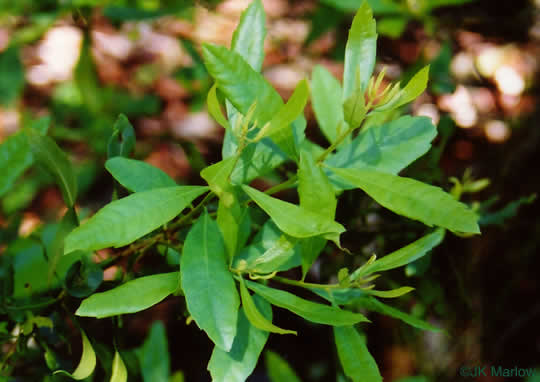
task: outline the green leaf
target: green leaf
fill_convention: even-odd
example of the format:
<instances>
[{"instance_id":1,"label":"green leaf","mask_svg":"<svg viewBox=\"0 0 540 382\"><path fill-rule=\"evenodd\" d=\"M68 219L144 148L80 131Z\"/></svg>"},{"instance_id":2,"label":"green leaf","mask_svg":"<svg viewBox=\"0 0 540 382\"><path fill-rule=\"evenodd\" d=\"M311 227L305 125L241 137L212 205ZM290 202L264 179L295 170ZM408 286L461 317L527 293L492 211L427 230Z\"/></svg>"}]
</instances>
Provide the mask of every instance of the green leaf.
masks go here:
<instances>
[{"instance_id":1,"label":"green leaf","mask_svg":"<svg viewBox=\"0 0 540 382\"><path fill-rule=\"evenodd\" d=\"M328 178L320 166L317 165L312 155L302 150L301 154L298 172L298 191L300 202L300 207L310 211L319 215L326 219L334 219L336 210L337 202L334 190Z\"/></svg>"},{"instance_id":2,"label":"green leaf","mask_svg":"<svg viewBox=\"0 0 540 382\"><path fill-rule=\"evenodd\" d=\"M84 332L81 329L82 343L82 348L83 346L82 355L80 361L75 371L71 374L63 370L54 371L53 375L62 374L70 377L76 380L81 380L85 379L90 376L93 372L95 368L96 364L96 356L94 351L92 345Z\"/></svg>"},{"instance_id":3,"label":"green leaf","mask_svg":"<svg viewBox=\"0 0 540 382\"><path fill-rule=\"evenodd\" d=\"M476 214L464 204L457 201L450 195L438 187L431 186L413 179L397 176L368 169L342 169L332 168L332 171L340 177L366 192L370 196L380 204L396 213L421 222L429 226L440 226L455 232L472 233L480 233L477 222L478 218Z\"/></svg>"},{"instance_id":4,"label":"green leaf","mask_svg":"<svg viewBox=\"0 0 540 382\"><path fill-rule=\"evenodd\" d=\"M90 260L88 255L81 255L81 260L73 263L67 271L64 282L65 287L69 295L79 298L83 298L88 296L95 292L95 290L99 287L103 280L104 271L99 265ZM76 251L73 253L82 252L84 251Z\"/></svg>"},{"instance_id":5,"label":"green leaf","mask_svg":"<svg viewBox=\"0 0 540 382\"><path fill-rule=\"evenodd\" d=\"M166 331L165 327L161 321L155 321L152 325L149 333L144 343L136 352L144 382L168 382L169 378L170 363Z\"/></svg>"},{"instance_id":6,"label":"green leaf","mask_svg":"<svg viewBox=\"0 0 540 382\"><path fill-rule=\"evenodd\" d=\"M30 147L35 159L39 162L52 174L60 188L65 202L69 207L73 207L77 196L77 180L71 164L67 156L50 137L41 135L36 129L26 129L25 133Z\"/></svg>"},{"instance_id":7,"label":"green leaf","mask_svg":"<svg viewBox=\"0 0 540 382\"><path fill-rule=\"evenodd\" d=\"M342 104L342 89L338 80L323 66L317 65L313 70L312 74L311 89L311 98L313 108L319 127L330 143L334 143L338 136L338 128L345 129L344 118Z\"/></svg>"},{"instance_id":8,"label":"green leaf","mask_svg":"<svg viewBox=\"0 0 540 382\"><path fill-rule=\"evenodd\" d=\"M112 365L112 372L110 382L127 382L127 379L128 375L126 367L118 351L115 351L115 353Z\"/></svg>"},{"instance_id":9,"label":"green leaf","mask_svg":"<svg viewBox=\"0 0 540 382\"><path fill-rule=\"evenodd\" d=\"M77 249L95 250L110 247L120 247L128 244L149 233L174 218L196 198L208 190L208 187L196 186L178 186L155 189L136 193L110 203L100 210L86 222L74 230L66 237L64 253L68 253Z\"/></svg>"},{"instance_id":10,"label":"green leaf","mask_svg":"<svg viewBox=\"0 0 540 382\"><path fill-rule=\"evenodd\" d=\"M301 254L302 276L302 280L304 280L309 270L317 258L326 246L327 240L321 237L312 237L300 241Z\"/></svg>"},{"instance_id":11,"label":"green leaf","mask_svg":"<svg viewBox=\"0 0 540 382\"><path fill-rule=\"evenodd\" d=\"M368 265L361 267L351 275L351 279L354 280L359 277L366 276L370 274L400 267L416 260L422 257L435 247L441 243L445 235L445 229L438 229L433 232L394 252L379 259Z\"/></svg>"},{"instance_id":12,"label":"green leaf","mask_svg":"<svg viewBox=\"0 0 540 382\"><path fill-rule=\"evenodd\" d=\"M391 14L398 14L406 12L405 6L398 2L394 2L393 0L367 0L367 2L373 10L374 14L378 15ZM321 0L322 3L327 4L343 11L348 12L352 12L356 11L361 3L359 0Z\"/></svg>"},{"instance_id":13,"label":"green leaf","mask_svg":"<svg viewBox=\"0 0 540 382\"><path fill-rule=\"evenodd\" d=\"M429 64L416 73L407 84L400 92L399 102L394 107L398 107L408 103L416 99L426 89L429 77Z\"/></svg>"},{"instance_id":14,"label":"green leaf","mask_svg":"<svg viewBox=\"0 0 540 382\"><path fill-rule=\"evenodd\" d=\"M230 157L214 164L203 169L200 174L203 179L206 180L211 190L221 198L230 199L230 196L224 195L231 186L229 180L232 171L236 162L236 157ZM229 204L233 202L232 200L227 200L225 204Z\"/></svg>"},{"instance_id":15,"label":"green leaf","mask_svg":"<svg viewBox=\"0 0 540 382\"><path fill-rule=\"evenodd\" d=\"M251 232L251 222L249 209L244 207L240 198L243 194L238 187L232 187L226 192L224 197L220 198L218 205L217 218L216 220L223 235L229 260L236 255L238 250L244 246Z\"/></svg>"},{"instance_id":16,"label":"green leaf","mask_svg":"<svg viewBox=\"0 0 540 382\"><path fill-rule=\"evenodd\" d=\"M74 72L74 78L80 93L82 97L84 106L93 114L98 114L103 109L102 92L98 80L92 57L91 48L91 43L88 38L85 38L81 51L80 57Z\"/></svg>"},{"instance_id":17,"label":"green leaf","mask_svg":"<svg viewBox=\"0 0 540 382\"><path fill-rule=\"evenodd\" d=\"M23 174L26 169L33 163L33 157L25 136L22 132L17 132L9 137L0 144L0 171L2 175L0 178L0 197L4 195L13 185L18 177Z\"/></svg>"},{"instance_id":18,"label":"green leaf","mask_svg":"<svg viewBox=\"0 0 540 382\"><path fill-rule=\"evenodd\" d=\"M70 207L67 211L60 222L55 237L50 246L46 247L47 256L49 261L48 268L48 282L50 283L53 277L60 259L64 252L64 241L66 236L79 224L77 215L74 207Z\"/></svg>"},{"instance_id":19,"label":"green leaf","mask_svg":"<svg viewBox=\"0 0 540 382\"><path fill-rule=\"evenodd\" d=\"M359 81L361 85L361 89L366 89L369 80L372 74L375 65L376 53L376 43L377 39L376 24L372 14L372 11L368 4L365 0L358 10L353 20L349 33L348 40L346 46L345 55L343 100L348 99L353 93L355 88L357 71L359 71Z\"/></svg>"},{"instance_id":20,"label":"green leaf","mask_svg":"<svg viewBox=\"0 0 540 382\"><path fill-rule=\"evenodd\" d=\"M399 15L401 16L387 17L383 18L377 21L377 32L381 35L396 39L401 36L407 26L408 22L410 21L410 17L407 15Z\"/></svg>"},{"instance_id":21,"label":"green leaf","mask_svg":"<svg viewBox=\"0 0 540 382\"><path fill-rule=\"evenodd\" d=\"M266 122L270 121L283 105L283 101L277 92L267 80L250 66L241 55L224 47L208 44L204 44L202 48L206 66L209 72L215 79L218 87L240 113L246 115L251 105L256 101L258 106L253 117L258 121L259 126L263 126Z\"/></svg>"},{"instance_id":22,"label":"green leaf","mask_svg":"<svg viewBox=\"0 0 540 382\"><path fill-rule=\"evenodd\" d=\"M338 289L310 288L312 292L322 297L333 304L340 305L350 305L356 302L359 298L367 296L366 290L355 288L342 288Z\"/></svg>"},{"instance_id":23,"label":"green leaf","mask_svg":"<svg viewBox=\"0 0 540 382\"><path fill-rule=\"evenodd\" d=\"M290 382L302 382L285 360L283 359L277 354L271 351L265 351L265 362L267 371L271 382L281 382L285 381Z\"/></svg>"},{"instance_id":24,"label":"green leaf","mask_svg":"<svg viewBox=\"0 0 540 382\"><path fill-rule=\"evenodd\" d=\"M178 272L171 272L142 277L129 281L117 287L105 292L96 293L83 300L75 314L81 316L101 318L124 314L139 312L148 308L158 303L177 290L179 274Z\"/></svg>"},{"instance_id":25,"label":"green leaf","mask_svg":"<svg viewBox=\"0 0 540 382\"><path fill-rule=\"evenodd\" d=\"M355 129L359 127L363 121L366 115L366 109L364 92L361 88L357 88L353 90L353 91L351 96L344 101L343 106L343 111L345 120L351 128Z\"/></svg>"},{"instance_id":26,"label":"green leaf","mask_svg":"<svg viewBox=\"0 0 540 382\"><path fill-rule=\"evenodd\" d=\"M396 298L406 294L415 289L411 287L401 287L395 289L383 291L376 290L370 289L366 290L366 294L368 294L382 298Z\"/></svg>"},{"instance_id":27,"label":"green leaf","mask_svg":"<svg viewBox=\"0 0 540 382\"><path fill-rule=\"evenodd\" d=\"M255 327L262 330L274 333L283 334L292 334L297 335L297 332L292 330L286 330L278 327L272 324L257 308L248 290L245 285L245 281L242 277L240 280L240 292L242 301L242 305L245 313L250 323Z\"/></svg>"},{"instance_id":28,"label":"green leaf","mask_svg":"<svg viewBox=\"0 0 540 382\"><path fill-rule=\"evenodd\" d=\"M108 160L105 164L105 167L118 182L127 189L133 192L141 192L153 189L160 188L177 186L176 182L160 169L142 161L117 156Z\"/></svg>"},{"instance_id":29,"label":"green leaf","mask_svg":"<svg viewBox=\"0 0 540 382\"><path fill-rule=\"evenodd\" d=\"M257 363L260 354L269 336L269 332L258 329L252 326L246 316L243 308L240 308L238 318L237 333L229 353L217 347L214 348L208 367L211 375L214 382L244 382L253 371ZM256 295L252 297L257 308L267 320L272 320L272 312L270 304L260 297Z\"/></svg>"},{"instance_id":30,"label":"green leaf","mask_svg":"<svg viewBox=\"0 0 540 382\"><path fill-rule=\"evenodd\" d=\"M265 19L265 13L263 5L260 0L254 0L246 10L242 14L238 26L232 35L231 50L237 53L244 58L249 65L256 71L260 71L264 57L264 52L263 47L266 34Z\"/></svg>"},{"instance_id":31,"label":"green leaf","mask_svg":"<svg viewBox=\"0 0 540 382\"><path fill-rule=\"evenodd\" d=\"M379 126L373 126L368 129L362 129L358 136L348 145L343 147L340 151L328 158L324 163L331 167L348 168L362 168L368 166L378 171L396 174L425 153L431 148L431 142L437 134L437 130L428 117L418 117L404 116L396 120ZM340 182L335 175L330 175L333 185L339 189L348 189L355 187L349 183Z\"/></svg>"},{"instance_id":32,"label":"green leaf","mask_svg":"<svg viewBox=\"0 0 540 382\"><path fill-rule=\"evenodd\" d=\"M379 371L376 363L366 347L365 338L361 336L353 326L346 327L334 327L334 336L339 358L344 370L345 374L355 382L382 382L382 378Z\"/></svg>"},{"instance_id":33,"label":"green leaf","mask_svg":"<svg viewBox=\"0 0 540 382\"><path fill-rule=\"evenodd\" d=\"M130 122L124 114L120 114L113 126L113 132L108 142L108 146L107 150L108 158L112 158L117 156L128 157L135 147L135 132Z\"/></svg>"},{"instance_id":34,"label":"green leaf","mask_svg":"<svg viewBox=\"0 0 540 382\"><path fill-rule=\"evenodd\" d=\"M359 306L368 310L376 312L399 319L408 324L419 329L423 330L427 330L435 332L441 332L442 330L412 315L403 312L385 304L373 297L362 297L364 298L359 298L355 301Z\"/></svg>"},{"instance_id":35,"label":"green leaf","mask_svg":"<svg viewBox=\"0 0 540 382\"><path fill-rule=\"evenodd\" d=\"M25 78L23 65L19 56L19 47L12 45L2 52L0 52L0 105L4 106L12 104L16 100L18 99L24 87Z\"/></svg>"},{"instance_id":36,"label":"green leaf","mask_svg":"<svg viewBox=\"0 0 540 382\"><path fill-rule=\"evenodd\" d=\"M230 352L236 333L239 299L232 275L228 269L225 246L217 223L205 212L197 221L188 234L185 241L181 261L182 288L186 298L187 306L189 312L199 327L204 330L217 347Z\"/></svg>"},{"instance_id":37,"label":"green leaf","mask_svg":"<svg viewBox=\"0 0 540 382\"><path fill-rule=\"evenodd\" d=\"M306 80L301 80L297 85L293 93L285 105L281 107L271 120L266 132L265 136L270 137L289 157L294 158L297 156L294 135L294 130L289 126L300 116L301 116L308 100L309 92L308 86Z\"/></svg>"},{"instance_id":38,"label":"green leaf","mask_svg":"<svg viewBox=\"0 0 540 382\"><path fill-rule=\"evenodd\" d=\"M248 186L243 185L242 188L272 219L279 228L284 232L294 237L304 238L327 234L334 234L338 235L346 230L342 225L330 219L321 216L297 205L286 202L272 197Z\"/></svg>"},{"instance_id":39,"label":"green leaf","mask_svg":"<svg viewBox=\"0 0 540 382\"><path fill-rule=\"evenodd\" d=\"M230 130L230 126L228 121L222 113L220 105L217 96L217 86L218 85L214 84L209 91L207 97L207 108L209 113L221 126L227 130ZM229 133L231 132L226 131Z\"/></svg>"},{"instance_id":40,"label":"green leaf","mask_svg":"<svg viewBox=\"0 0 540 382\"><path fill-rule=\"evenodd\" d=\"M271 273L275 271L285 271L300 265L300 253L295 245L298 241L298 239L285 235L277 228L273 222L269 218L252 241L252 244L242 250L234 259L233 264L233 268L254 273L264 274Z\"/></svg>"},{"instance_id":41,"label":"green leaf","mask_svg":"<svg viewBox=\"0 0 540 382\"><path fill-rule=\"evenodd\" d=\"M248 287L272 304L290 311L300 316L309 321L321 324L331 325L335 326L350 325L360 322L369 322L369 320L361 314L339 309L335 307L312 302L301 298L288 292L268 287L258 283L246 281Z\"/></svg>"}]
</instances>

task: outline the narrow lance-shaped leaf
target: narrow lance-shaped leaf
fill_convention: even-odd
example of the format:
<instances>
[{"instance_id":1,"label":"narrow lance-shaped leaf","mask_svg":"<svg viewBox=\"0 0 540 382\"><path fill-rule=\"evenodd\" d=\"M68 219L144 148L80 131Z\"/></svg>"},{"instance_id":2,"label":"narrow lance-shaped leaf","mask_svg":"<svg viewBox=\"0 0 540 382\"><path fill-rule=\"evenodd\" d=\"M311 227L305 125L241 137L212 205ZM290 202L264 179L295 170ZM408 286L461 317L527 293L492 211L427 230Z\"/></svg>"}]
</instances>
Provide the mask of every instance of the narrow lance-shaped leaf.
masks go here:
<instances>
[{"instance_id":1,"label":"narrow lance-shaped leaf","mask_svg":"<svg viewBox=\"0 0 540 382\"><path fill-rule=\"evenodd\" d=\"M476 214L464 204L457 201L449 194L437 187L425 184L416 180L397 176L367 169L340 169L332 168L331 170L343 179L361 189L383 206L399 214L422 222L430 226L435 225L443 227L455 232L474 233L480 233L477 222L478 218Z\"/></svg>"},{"instance_id":2,"label":"narrow lance-shaped leaf","mask_svg":"<svg viewBox=\"0 0 540 382\"><path fill-rule=\"evenodd\" d=\"M85 333L81 329L82 343L82 355L79 363L77 367L73 373L69 373L63 370L57 370L52 374L62 374L70 377L76 380L81 380L85 379L90 376L93 372L95 368L96 364L96 356L92 346L88 338Z\"/></svg>"},{"instance_id":3,"label":"narrow lance-shaped leaf","mask_svg":"<svg viewBox=\"0 0 540 382\"><path fill-rule=\"evenodd\" d=\"M100 210L86 222L74 230L66 237L64 253L68 253L77 249L96 250L109 247L120 247L128 244L149 233L174 218L197 197L207 191L208 187L194 186L177 186L150 190L136 193L110 203Z\"/></svg>"},{"instance_id":4,"label":"narrow lance-shaped leaf","mask_svg":"<svg viewBox=\"0 0 540 382\"><path fill-rule=\"evenodd\" d=\"M260 71L264 57L264 52L263 47L266 34L265 19L266 18L264 8L261 0L254 0L246 10L242 13L239 24L232 35L231 50L237 53L244 58L249 65L256 71Z\"/></svg>"},{"instance_id":5,"label":"narrow lance-shaped leaf","mask_svg":"<svg viewBox=\"0 0 540 382\"><path fill-rule=\"evenodd\" d=\"M124 114L120 114L114 124L113 128L113 132L108 142L108 158L112 158L117 156L128 157L134 149L135 143L135 132L130 122Z\"/></svg>"},{"instance_id":6,"label":"narrow lance-shaped leaf","mask_svg":"<svg viewBox=\"0 0 540 382\"><path fill-rule=\"evenodd\" d=\"M207 97L207 108L209 113L220 125L226 129L228 134L232 132L227 131L231 129L228 121L222 113L220 105L217 96L217 86L218 85L214 84L209 91Z\"/></svg>"},{"instance_id":7,"label":"narrow lance-shaped leaf","mask_svg":"<svg viewBox=\"0 0 540 382\"><path fill-rule=\"evenodd\" d=\"M402 287L400 287L395 289L383 291L371 289L365 290L366 294L368 294L379 297L384 298L396 298L406 294L414 290L414 288L406 286Z\"/></svg>"},{"instance_id":8,"label":"narrow lance-shaped leaf","mask_svg":"<svg viewBox=\"0 0 540 382\"><path fill-rule=\"evenodd\" d=\"M366 347L365 338L361 337L354 327L349 326L347 327L334 327L334 336L339 358L344 370L345 374L355 382L382 382L382 378L379 371L376 363Z\"/></svg>"},{"instance_id":9,"label":"narrow lance-shaped leaf","mask_svg":"<svg viewBox=\"0 0 540 382\"><path fill-rule=\"evenodd\" d=\"M160 169L142 161L117 156L108 160L105 164L105 167L120 184L132 192L140 192L158 188L170 187L177 186L176 182Z\"/></svg>"},{"instance_id":10,"label":"narrow lance-shaped leaf","mask_svg":"<svg viewBox=\"0 0 540 382\"><path fill-rule=\"evenodd\" d=\"M330 219L325 218L300 206L283 201L272 197L243 184L242 188L272 219L279 228L284 232L294 237L303 238L315 236L330 233L340 234L346 229L340 224Z\"/></svg>"},{"instance_id":11,"label":"narrow lance-shaped leaf","mask_svg":"<svg viewBox=\"0 0 540 382\"><path fill-rule=\"evenodd\" d=\"M419 318L407 313L401 311L383 303L373 297L362 297L356 300L357 305L368 310L376 312L399 319L408 324L419 329L423 330L427 330L435 332L441 332L442 330L438 328Z\"/></svg>"},{"instance_id":12,"label":"narrow lance-shaped leaf","mask_svg":"<svg viewBox=\"0 0 540 382\"><path fill-rule=\"evenodd\" d=\"M265 362L267 371L271 382L280 382L284 381L293 382L302 382L293 370L284 359L283 359L277 354L269 350L265 352Z\"/></svg>"},{"instance_id":13,"label":"narrow lance-shaped leaf","mask_svg":"<svg viewBox=\"0 0 540 382\"><path fill-rule=\"evenodd\" d=\"M356 82L356 75L358 69L359 71L359 79L362 89L366 89L369 80L372 74L374 68L376 56L376 45L377 37L375 20L372 15L372 11L367 1L364 1L358 10L354 18L350 29L345 52L344 79L343 84L344 88L342 100L346 100L353 94Z\"/></svg>"},{"instance_id":14,"label":"narrow lance-shaped leaf","mask_svg":"<svg viewBox=\"0 0 540 382\"><path fill-rule=\"evenodd\" d=\"M83 99L84 104L92 113L97 114L103 109L102 93L99 84L92 56L90 38L86 36L83 44L78 62L74 72L74 76L75 82Z\"/></svg>"},{"instance_id":15,"label":"narrow lance-shaped leaf","mask_svg":"<svg viewBox=\"0 0 540 382\"><path fill-rule=\"evenodd\" d=\"M33 157L25 136L24 136L22 132L18 132L5 139L0 145L0 170L2 174L0 178L0 197L4 195L13 185L18 177L23 174L26 169L33 163Z\"/></svg>"},{"instance_id":16,"label":"narrow lance-shaped leaf","mask_svg":"<svg viewBox=\"0 0 540 382\"><path fill-rule=\"evenodd\" d=\"M356 79L357 77L357 85L352 92L352 94L344 101L343 106L344 118L345 120L351 128L355 129L359 127L363 121L366 115L366 109L364 91L359 82L360 80L360 71L358 69Z\"/></svg>"},{"instance_id":17,"label":"narrow lance-shaped leaf","mask_svg":"<svg viewBox=\"0 0 540 382\"><path fill-rule=\"evenodd\" d=\"M54 177L61 190L65 202L69 207L73 207L77 196L77 180L69 159L67 156L50 137L44 136L34 129L27 129L25 132L29 144L35 159L43 165Z\"/></svg>"},{"instance_id":18,"label":"narrow lance-shaped leaf","mask_svg":"<svg viewBox=\"0 0 540 382\"><path fill-rule=\"evenodd\" d=\"M146 309L158 303L177 290L179 282L179 272L172 272L142 277L127 282L115 288L105 292L96 293L83 300L75 314L79 316L83 316L100 318L118 315L138 312Z\"/></svg>"},{"instance_id":19,"label":"narrow lance-shaped leaf","mask_svg":"<svg viewBox=\"0 0 540 382\"><path fill-rule=\"evenodd\" d=\"M136 353L139 363L144 382L169 382L170 364L167 337L165 327L161 321L155 321L152 325L149 334L141 348L137 349Z\"/></svg>"},{"instance_id":20,"label":"narrow lance-shaped leaf","mask_svg":"<svg viewBox=\"0 0 540 382\"><path fill-rule=\"evenodd\" d=\"M48 283L50 284L53 278L56 268L61 256L63 255L64 243L65 237L79 224L77 215L74 207L70 207L67 211L60 222L56 235L51 244L46 248L49 263L48 272Z\"/></svg>"},{"instance_id":21,"label":"narrow lance-shaped leaf","mask_svg":"<svg viewBox=\"0 0 540 382\"><path fill-rule=\"evenodd\" d=\"M429 65L420 70L411 78L407 84L400 92L399 103L394 107L398 107L408 103L414 100L426 89L429 77Z\"/></svg>"},{"instance_id":22,"label":"narrow lance-shaped leaf","mask_svg":"<svg viewBox=\"0 0 540 382\"><path fill-rule=\"evenodd\" d=\"M187 306L189 312L199 327L204 330L217 347L230 352L236 333L239 299L232 275L228 269L225 246L218 226L205 212L197 221L188 234L185 241L181 261L182 288L186 298Z\"/></svg>"},{"instance_id":23,"label":"narrow lance-shaped leaf","mask_svg":"<svg viewBox=\"0 0 540 382\"><path fill-rule=\"evenodd\" d=\"M113 360L112 366L112 370L110 382L127 382L127 377L128 375L126 367L120 355L120 354L116 349L115 354Z\"/></svg>"},{"instance_id":24,"label":"narrow lance-shaped leaf","mask_svg":"<svg viewBox=\"0 0 540 382\"><path fill-rule=\"evenodd\" d=\"M213 382L244 382L251 374L255 368L260 354L264 347L269 336L269 332L258 329L251 325L244 312L243 308L239 309L237 332L230 352L226 352L218 347L215 346L208 366ZM272 310L270 305L261 297L254 295L253 300L257 308L267 320L272 321Z\"/></svg>"},{"instance_id":25,"label":"narrow lance-shaped leaf","mask_svg":"<svg viewBox=\"0 0 540 382\"><path fill-rule=\"evenodd\" d=\"M255 327L259 329L274 333L283 334L292 334L297 335L297 331L283 329L276 326L270 321L266 319L262 313L258 310L246 286L243 278L240 279L240 289L243 309L250 323Z\"/></svg>"},{"instance_id":26,"label":"narrow lance-shaped leaf","mask_svg":"<svg viewBox=\"0 0 540 382\"><path fill-rule=\"evenodd\" d=\"M318 123L321 130L330 143L334 143L338 136L338 130L341 125L341 130L345 130L344 118L342 104L342 89L339 82L328 70L318 64L313 70L312 74L311 89L311 99L314 112Z\"/></svg>"},{"instance_id":27,"label":"narrow lance-shaped leaf","mask_svg":"<svg viewBox=\"0 0 540 382\"><path fill-rule=\"evenodd\" d=\"M422 257L435 247L441 243L445 234L445 229L438 229L433 232L417 240L412 243L381 258L368 265L361 267L351 275L351 280L374 273L396 268L412 262Z\"/></svg>"},{"instance_id":28,"label":"narrow lance-shaped leaf","mask_svg":"<svg viewBox=\"0 0 540 382\"><path fill-rule=\"evenodd\" d=\"M301 298L288 292L268 287L258 283L246 281L248 287L272 304L290 311L308 320L316 323L337 326L348 325L352 325L359 322L366 322L370 321L366 317L359 313L355 313L330 306L312 302Z\"/></svg>"},{"instance_id":29,"label":"narrow lance-shaped leaf","mask_svg":"<svg viewBox=\"0 0 540 382\"><path fill-rule=\"evenodd\" d=\"M269 137L292 158L296 157L296 153L295 142L293 134L293 130L290 126L303 112L309 96L309 91L307 81L301 80L297 85L292 95L284 106L282 106L272 119L264 135L265 136Z\"/></svg>"}]
</instances>

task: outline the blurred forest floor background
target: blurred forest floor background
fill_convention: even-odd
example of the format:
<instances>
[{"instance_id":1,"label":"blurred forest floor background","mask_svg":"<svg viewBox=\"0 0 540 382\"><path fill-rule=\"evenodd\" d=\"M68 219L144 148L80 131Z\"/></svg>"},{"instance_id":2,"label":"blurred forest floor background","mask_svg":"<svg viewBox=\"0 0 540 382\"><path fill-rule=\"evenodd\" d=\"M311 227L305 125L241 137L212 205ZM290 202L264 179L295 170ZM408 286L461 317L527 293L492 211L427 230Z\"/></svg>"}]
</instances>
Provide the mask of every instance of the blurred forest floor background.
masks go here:
<instances>
[{"instance_id":1,"label":"blurred forest floor background","mask_svg":"<svg viewBox=\"0 0 540 382\"><path fill-rule=\"evenodd\" d=\"M533 197L540 184L540 117L539 112L540 0L445 0L369 1L376 17L379 36L376 73L386 67L388 80L406 79L424 64L431 63L429 89L410 106L412 114L429 116L440 130L432 152L405 172L410 176L450 189L449 177L489 178L490 186L464 198L477 204L481 215L482 236L464 239L452 236L428 258L394 274L396 279L406 279L418 289L398 302L406 309L446 329L451 336L418 331L387 317L375 316L367 332L371 349L387 382L414 375L426 376L414 381L459 381L459 366L540 367L540 284L537 277L540 266L540 207ZM126 114L135 127L137 138L135 156L162 169L181 184L200 182L199 170L220 158L223 131L206 113L206 94L212 84L200 57L201 42L229 45L240 15L250 2L243 0L229 0L186 6L184 2L149 0L111 2L96 0L53 1L0 0L0 142L40 116L51 115L53 123L49 133L69 154L76 167L85 206L94 209L103 204L112 192L112 178L102 170L108 138L118 113ZM268 28L263 74L287 100L298 81L309 76L315 64L323 65L341 80L347 28L360 1L264 0ZM338 212L338 220L346 222L350 232L344 238L345 246L365 254L386 253L408 242L418 225L395 223L392 215L367 202L357 191ZM49 178L33 170L21 177L9 192L0 188L0 226L8 226L8 216L21 216L20 235L27 235L44 221L58 218L64 211L61 195ZM188 381L200 379L206 364L189 361L210 356L210 342L167 316L167 306L162 304L125 323L133 333L133 346L138 345L146 335L150 322L158 317L167 322L173 370L182 369ZM269 346L287 356L292 367L307 381L330 380L333 353L327 328L309 328L298 338L271 336ZM338 271L341 259L331 256L318 265L311 277L324 279ZM322 143L324 138L315 134L316 117L307 107L308 135ZM502 377L485 377L477 381L504 381ZM365 219L355 219L365 209L372 210ZM269 176L264 187L280 182ZM114 276L114 269L104 276Z\"/></svg>"}]
</instances>

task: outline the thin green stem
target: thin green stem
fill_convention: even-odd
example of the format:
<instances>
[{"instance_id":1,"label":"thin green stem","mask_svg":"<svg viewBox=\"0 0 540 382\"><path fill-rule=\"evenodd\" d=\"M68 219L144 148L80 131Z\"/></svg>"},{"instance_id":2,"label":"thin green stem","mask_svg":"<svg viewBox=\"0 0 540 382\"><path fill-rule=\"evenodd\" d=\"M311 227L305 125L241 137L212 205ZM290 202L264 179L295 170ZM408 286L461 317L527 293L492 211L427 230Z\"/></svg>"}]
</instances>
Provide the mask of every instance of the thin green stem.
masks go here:
<instances>
[{"instance_id":1,"label":"thin green stem","mask_svg":"<svg viewBox=\"0 0 540 382\"><path fill-rule=\"evenodd\" d=\"M335 142L322 153L317 160L317 163L320 163L324 161L328 155L334 151L346 138L354 129L355 128L349 127L346 131L337 138Z\"/></svg>"},{"instance_id":2,"label":"thin green stem","mask_svg":"<svg viewBox=\"0 0 540 382\"><path fill-rule=\"evenodd\" d=\"M300 281L293 280L285 278L278 276L276 276L271 279L285 284L286 284L300 287L310 289L314 288L317 289L342 289L343 287L342 285L338 284L324 284L308 283Z\"/></svg>"},{"instance_id":3,"label":"thin green stem","mask_svg":"<svg viewBox=\"0 0 540 382\"><path fill-rule=\"evenodd\" d=\"M168 227L168 231L173 231L181 227L184 223L190 219L196 214L200 212L205 205L207 203L217 196L213 192L209 192L201 202L193 209L190 212Z\"/></svg>"},{"instance_id":4,"label":"thin green stem","mask_svg":"<svg viewBox=\"0 0 540 382\"><path fill-rule=\"evenodd\" d=\"M293 187L297 180L297 175L293 175L293 176L284 182L274 186L263 192L266 194L271 195L280 191L286 189Z\"/></svg>"}]
</instances>

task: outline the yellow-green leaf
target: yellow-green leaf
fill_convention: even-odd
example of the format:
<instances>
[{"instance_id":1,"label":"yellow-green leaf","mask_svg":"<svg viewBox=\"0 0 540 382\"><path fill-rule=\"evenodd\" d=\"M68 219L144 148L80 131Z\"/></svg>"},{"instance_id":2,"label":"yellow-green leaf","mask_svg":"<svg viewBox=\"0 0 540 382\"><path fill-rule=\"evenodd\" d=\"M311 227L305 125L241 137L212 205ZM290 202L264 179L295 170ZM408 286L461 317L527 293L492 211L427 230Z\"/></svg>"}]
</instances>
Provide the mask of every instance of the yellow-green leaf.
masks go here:
<instances>
[{"instance_id":1,"label":"yellow-green leaf","mask_svg":"<svg viewBox=\"0 0 540 382\"><path fill-rule=\"evenodd\" d=\"M128 376L126 367L118 351L116 351L113 359L112 368L112 372L110 382L127 382L127 376Z\"/></svg>"},{"instance_id":2,"label":"yellow-green leaf","mask_svg":"<svg viewBox=\"0 0 540 382\"><path fill-rule=\"evenodd\" d=\"M69 373L63 370L59 370L54 372L53 374L61 374L66 375L76 380L82 380L90 376L94 370L96 365L96 356L92 346L84 331L81 330L82 341L82 345L83 349L81 358L79 363L77 367L73 373Z\"/></svg>"}]
</instances>

